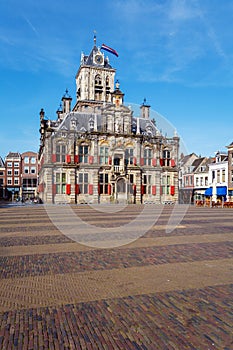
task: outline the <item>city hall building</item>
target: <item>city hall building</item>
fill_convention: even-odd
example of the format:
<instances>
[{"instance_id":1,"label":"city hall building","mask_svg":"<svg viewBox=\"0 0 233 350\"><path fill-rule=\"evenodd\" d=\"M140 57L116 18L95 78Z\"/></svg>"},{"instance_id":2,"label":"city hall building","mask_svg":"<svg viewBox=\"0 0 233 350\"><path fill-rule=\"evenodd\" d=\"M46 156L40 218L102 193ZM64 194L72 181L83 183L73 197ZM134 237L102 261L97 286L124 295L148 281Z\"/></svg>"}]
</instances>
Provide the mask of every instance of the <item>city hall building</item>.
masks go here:
<instances>
[{"instance_id":1,"label":"city hall building","mask_svg":"<svg viewBox=\"0 0 233 350\"><path fill-rule=\"evenodd\" d=\"M178 166L179 139L176 135L168 137L162 135L150 118L150 107L145 100L141 106L139 116L134 116L133 111L124 104L124 94L120 89L119 81L115 81L116 70L110 65L109 58L105 56L103 51L96 46L96 38L94 38L94 45L89 55L82 54L80 66L76 75L76 103L71 107L72 99L66 90L55 120L48 120L45 116L44 109L40 110L40 131L39 168L39 195L44 203L136 203L153 203L178 202Z\"/></svg>"}]
</instances>

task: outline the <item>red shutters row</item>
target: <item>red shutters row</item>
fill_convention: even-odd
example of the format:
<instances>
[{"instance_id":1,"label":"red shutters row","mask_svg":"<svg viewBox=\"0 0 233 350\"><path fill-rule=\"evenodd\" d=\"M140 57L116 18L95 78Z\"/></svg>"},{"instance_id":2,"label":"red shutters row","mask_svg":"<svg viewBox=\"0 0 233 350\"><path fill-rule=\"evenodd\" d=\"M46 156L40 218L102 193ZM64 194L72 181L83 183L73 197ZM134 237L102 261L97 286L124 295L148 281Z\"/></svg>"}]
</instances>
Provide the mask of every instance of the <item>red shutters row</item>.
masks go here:
<instances>
[{"instance_id":1,"label":"red shutters row","mask_svg":"<svg viewBox=\"0 0 233 350\"><path fill-rule=\"evenodd\" d=\"M141 188L141 193L142 195L146 194L146 185L142 185ZM152 195L156 195L156 185L152 185L151 190ZM136 193L136 185L134 185L135 187L135 195Z\"/></svg>"},{"instance_id":2,"label":"red shutters row","mask_svg":"<svg viewBox=\"0 0 233 350\"><path fill-rule=\"evenodd\" d=\"M71 184L66 184L66 194L69 195L71 194ZM90 184L88 186L88 194L93 195L93 186L94 185ZM75 194L80 194L80 189L79 184L76 184L75 187ZM52 189L52 193L55 194L56 194L56 184L53 184Z\"/></svg>"},{"instance_id":3,"label":"red shutters row","mask_svg":"<svg viewBox=\"0 0 233 350\"><path fill-rule=\"evenodd\" d=\"M161 158L160 161L160 166L163 166L168 164L165 162L169 160L167 159L165 159ZM175 167L176 165L175 160L174 159L170 159L170 165L171 167Z\"/></svg>"},{"instance_id":4,"label":"red shutters row","mask_svg":"<svg viewBox=\"0 0 233 350\"><path fill-rule=\"evenodd\" d=\"M69 164L71 163L71 155L67 154L65 157L65 162ZM88 162L89 164L93 164L94 160L94 157L93 156L89 156L88 158ZM79 155L74 155L74 163L79 163ZM55 163L56 161L56 154L52 154L52 162Z\"/></svg>"},{"instance_id":5,"label":"red shutters row","mask_svg":"<svg viewBox=\"0 0 233 350\"><path fill-rule=\"evenodd\" d=\"M71 194L71 184L66 184L66 194L69 195ZM89 184L88 187L88 194L93 195L93 184ZM142 195L146 194L146 185L141 185L141 193ZM75 187L75 194L80 194L80 191L79 184L76 184ZM152 195L156 195L156 185L152 185L151 190ZM171 195L175 195L175 186L170 186L170 193ZM38 189L40 193L44 191L44 185L42 184L40 184ZM111 195L112 191L111 184L108 184L108 195ZM56 184L53 184L52 189L53 194L56 194ZM132 185L133 187L133 194L136 195L136 185ZM160 188L160 193L161 195L163 194L162 185ZM100 189L98 184L98 194L100 194Z\"/></svg>"},{"instance_id":6,"label":"red shutters row","mask_svg":"<svg viewBox=\"0 0 233 350\"><path fill-rule=\"evenodd\" d=\"M175 186L173 185L174 186L170 186L170 193L171 195L175 195ZM160 195L164 194L163 193L163 188L161 185L160 190Z\"/></svg>"},{"instance_id":7,"label":"red shutters row","mask_svg":"<svg viewBox=\"0 0 233 350\"><path fill-rule=\"evenodd\" d=\"M156 158L152 158L151 164L154 168L156 166L157 162ZM144 166L144 158L141 158L140 161L140 165L143 166Z\"/></svg>"},{"instance_id":8,"label":"red shutters row","mask_svg":"<svg viewBox=\"0 0 233 350\"><path fill-rule=\"evenodd\" d=\"M65 158L66 163L70 164L71 162L71 155L67 154ZM93 164L94 162L94 157L90 155L88 158L88 162L89 164ZM174 159L170 159L170 166L175 168L176 164ZM161 158L160 161L160 166L164 166L166 163L166 159ZM79 163L79 155L74 155L74 163ZM155 167L157 163L156 158L153 158L152 161L152 166L154 166ZM52 154L52 161L53 163L56 162L56 154ZM140 165L143 166L144 166L144 158L140 158ZM108 160L108 164L111 165L112 165L112 157L109 157ZM137 160L135 156L133 159L133 164L135 165L137 164Z\"/></svg>"}]
</instances>

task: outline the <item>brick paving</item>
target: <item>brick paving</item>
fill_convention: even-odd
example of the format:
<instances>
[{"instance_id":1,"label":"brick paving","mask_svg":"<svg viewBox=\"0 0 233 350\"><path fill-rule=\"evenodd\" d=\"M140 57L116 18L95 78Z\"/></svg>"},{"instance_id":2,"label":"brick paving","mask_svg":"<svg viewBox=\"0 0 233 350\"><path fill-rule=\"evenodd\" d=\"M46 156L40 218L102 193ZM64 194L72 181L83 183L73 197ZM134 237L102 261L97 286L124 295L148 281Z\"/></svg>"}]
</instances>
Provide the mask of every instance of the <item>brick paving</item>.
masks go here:
<instances>
[{"instance_id":1,"label":"brick paving","mask_svg":"<svg viewBox=\"0 0 233 350\"><path fill-rule=\"evenodd\" d=\"M233 348L233 210L225 208L198 208L190 207L184 218L177 228L171 232L166 232L166 226L173 207L164 207L158 221L143 237L132 243L118 248L99 249L83 246L62 235L49 219L43 206L30 206L0 207L0 349L39 349L160 349L177 350L190 349L195 350L218 349L229 350ZM85 220L100 227L116 227L135 218L141 210L140 206L129 206L120 212L104 215L87 206L75 206L73 210Z\"/></svg>"}]
</instances>

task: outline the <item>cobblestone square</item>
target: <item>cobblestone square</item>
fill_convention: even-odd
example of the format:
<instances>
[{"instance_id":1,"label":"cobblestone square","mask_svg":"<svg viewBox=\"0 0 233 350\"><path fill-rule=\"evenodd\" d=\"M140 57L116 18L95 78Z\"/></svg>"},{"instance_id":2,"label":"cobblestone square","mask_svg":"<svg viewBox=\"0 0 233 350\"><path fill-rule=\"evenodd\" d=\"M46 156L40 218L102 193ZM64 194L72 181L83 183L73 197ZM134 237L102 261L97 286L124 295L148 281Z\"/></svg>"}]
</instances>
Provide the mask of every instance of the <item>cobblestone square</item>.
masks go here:
<instances>
[{"instance_id":1,"label":"cobblestone square","mask_svg":"<svg viewBox=\"0 0 233 350\"><path fill-rule=\"evenodd\" d=\"M129 244L113 248L100 249L75 242L63 235L51 221L43 205L19 206L0 206L0 349L40 350L45 349L108 349L128 350L132 349L195 350L233 350L233 210L229 208L203 208L189 207L184 217L175 230L170 231L166 229L173 206L164 206L157 222L143 236ZM85 221L97 227L119 227L137 216L141 206L131 205L116 213L107 216L95 211L87 205L73 206L73 211Z\"/></svg>"}]
</instances>

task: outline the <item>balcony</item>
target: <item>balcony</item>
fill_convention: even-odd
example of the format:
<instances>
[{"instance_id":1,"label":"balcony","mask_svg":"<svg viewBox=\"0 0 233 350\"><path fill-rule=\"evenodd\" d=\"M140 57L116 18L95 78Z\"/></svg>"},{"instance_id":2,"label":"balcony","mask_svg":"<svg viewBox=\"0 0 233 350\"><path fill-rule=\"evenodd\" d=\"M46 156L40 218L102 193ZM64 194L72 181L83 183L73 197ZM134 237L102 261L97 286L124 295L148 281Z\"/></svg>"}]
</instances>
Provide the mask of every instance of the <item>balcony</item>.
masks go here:
<instances>
[{"instance_id":1,"label":"balcony","mask_svg":"<svg viewBox=\"0 0 233 350\"><path fill-rule=\"evenodd\" d=\"M114 165L114 173L121 174L123 174L125 170L124 167L125 166L119 165Z\"/></svg>"}]
</instances>

